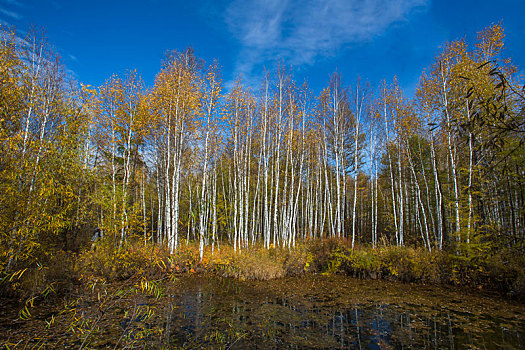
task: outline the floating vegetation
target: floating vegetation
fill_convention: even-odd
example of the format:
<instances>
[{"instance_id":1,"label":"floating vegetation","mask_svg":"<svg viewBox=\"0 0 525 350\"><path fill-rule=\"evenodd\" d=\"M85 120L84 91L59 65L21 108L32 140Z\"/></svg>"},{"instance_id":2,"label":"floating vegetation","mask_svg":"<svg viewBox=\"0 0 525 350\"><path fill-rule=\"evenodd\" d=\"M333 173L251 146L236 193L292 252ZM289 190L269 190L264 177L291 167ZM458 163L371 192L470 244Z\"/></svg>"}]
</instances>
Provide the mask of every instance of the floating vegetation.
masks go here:
<instances>
[{"instance_id":1,"label":"floating vegetation","mask_svg":"<svg viewBox=\"0 0 525 350\"><path fill-rule=\"evenodd\" d=\"M129 348L136 347L182 349L205 348L213 349L244 348L300 348L313 349L336 348L400 348L405 347L428 348L520 348L525 334L525 308L481 293L469 294L461 289L409 285L382 281L365 281L344 276L326 275L311 275L265 281L241 281L235 279L192 275L161 283L162 293L137 288L126 290L126 284L105 285L106 299L101 301L96 287L65 311L56 305L46 305L37 309L30 320L12 322L16 317L15 309L3 314L0 319L0 334L3 344L10 348L55 347L88 348Z\"/></svg>"}]
</instances>

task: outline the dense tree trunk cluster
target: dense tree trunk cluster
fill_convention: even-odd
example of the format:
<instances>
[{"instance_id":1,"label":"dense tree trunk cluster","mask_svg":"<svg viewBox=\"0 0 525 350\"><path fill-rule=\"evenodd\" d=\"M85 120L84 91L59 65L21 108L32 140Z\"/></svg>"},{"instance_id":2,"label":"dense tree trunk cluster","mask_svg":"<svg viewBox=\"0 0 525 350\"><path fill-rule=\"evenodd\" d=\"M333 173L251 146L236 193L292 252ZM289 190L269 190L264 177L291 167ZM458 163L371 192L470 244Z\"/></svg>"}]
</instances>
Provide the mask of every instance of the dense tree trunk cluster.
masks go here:
<instances>
[{"instance_id":1,"label":"dense tree trunk cluster","mask_svg":"<svg viewBox=\"0 0 525 350\"><path fill-rule=\"evenodd\" d=\"M253 245L292 247L299 242L328 237L351 240L351 244L387 244L420 246L430 251L448 248L455 252L510 246L523 249L525 222L524 95L517 80L517 70L503 54L503 32L499 24L482 31L472 48L463 41L448 43L421 77L414 99L406 99L396 81L382 84L375 90L359 81L346 87L337 73L316 98L306 85L297 86L291 74L281 66L267 75L258 90L248 89L240 80L224 93L216 64L206 66L191 50L169 53L151 89L146 89L135 71L123 77L112 77L100 88L76 87L49 46L34 33L24 40L3 29L0 46L0 217L1 269L9 270L18 262L38 263L45 249L72 241L84 229L99 227L119 246L132 236L167 246L172 253L188 241L199 241L201 258L205 248L215 249L221 244L230 244L237 250Z\"/></svg>"}]
</instances>

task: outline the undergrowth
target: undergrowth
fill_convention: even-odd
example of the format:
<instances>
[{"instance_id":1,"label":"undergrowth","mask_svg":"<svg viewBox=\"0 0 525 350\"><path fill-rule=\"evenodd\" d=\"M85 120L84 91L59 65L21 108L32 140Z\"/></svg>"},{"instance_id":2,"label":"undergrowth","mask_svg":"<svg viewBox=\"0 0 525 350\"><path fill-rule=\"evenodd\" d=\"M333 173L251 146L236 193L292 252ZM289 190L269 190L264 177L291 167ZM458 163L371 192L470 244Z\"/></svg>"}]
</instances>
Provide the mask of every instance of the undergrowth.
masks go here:
<instances>
[{"instance_id":1,"label":"undergrowth","mask_svg":"<svg viewBox=\"0 0 525 350\"><path fill-rule=\"evenodd\" d=\"M235 250L229 244L223 244L212 251L208 246L201 260L199 255L198 244L182 242L175 253L171 254L165 247L131 239L119 248L117 244L108 239L100 241L76 255L57 251L54 259L48 259L47 263L16 270L2 277L3 288L9 287L12 294L25 301L43 297L50 293L57 294L67 292L76 284L88 284L97 281L101 283L125 281L132 277L153 280L173 278L181 274L206 273L245 280L265 280L290 276L299 276L305 273L343 274L364 279L382 279L425 284L453 284L500 291L514 297L525 298L525 256L512 249L501 249L492 253L484 251L482 257L472 252L427 251L419 248L384 245L374 248L370 246L356 246L353 250L349 241L334 239L314 240L299 244L292 248L273 247L267 248L257 244Z\"/></svg>"},{"instance_id":2,"label":"undergrowth","mask_svg":"<svg viewBox=\"0 0 525 350\"><path fill-rule=\"evenodd\" d=\"M290 276L297 276L306 273L337 273L365 279L385 279L411 283L464 285L477 288L498 290L525 299L525 257L514 250L455 252L437 251L429 252L424 249L405 246L401 247L385 245L374 248L370 246L356 246L353 250L349 241L337 239L325 239L306 242L291 248L274 247L266 248L261 245L256 245L234 250L232 246L225 244L213 251L209 248L205 250L202 261L199 257L198 244L182 242L175 254L171 254L164 248L151 245L145 245L139 241L131 242L115 253L110 244L102 243L95 249L81 254L79 260L79 269L84 274L98 275L108 280L120 280L128 278L132 274L145 274L151 277L175 274L207 273L246 280L265 280Z\"/></svg>"},{"instance_id":3,"label":"undergrowth","mask_svg":"<svg viewBox=\"0 0 525 350\"><path fill-rule=\"evenodd\" d=\"M502 249L491 251L481 250L473 251L457 250L452 252L442 251L436 251L430 252L424 249L405 246L401 247L386 245L375 248L368 246L357 246L352 250L348 242L341 240L321 240L313 243L310 247L310 252L315 258L315 272L328 273L340 273L360 278L383 279L413 283L432 284L449 284L466 286L481 289L491 289L506 293L509 296L525 299L525 256L514 249Z\"/></svg>"}]
</instances>

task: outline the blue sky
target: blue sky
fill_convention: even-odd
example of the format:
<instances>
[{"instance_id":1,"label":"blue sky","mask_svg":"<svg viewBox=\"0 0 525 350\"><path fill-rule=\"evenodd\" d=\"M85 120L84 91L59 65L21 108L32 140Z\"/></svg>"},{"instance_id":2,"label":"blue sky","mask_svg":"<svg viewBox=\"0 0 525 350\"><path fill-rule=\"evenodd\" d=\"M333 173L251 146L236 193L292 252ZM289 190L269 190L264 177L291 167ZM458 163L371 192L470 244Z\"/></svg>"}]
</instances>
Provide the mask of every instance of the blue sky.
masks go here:
<instances>
[{"instance_id":1,"label":"blue sky","mask_svg":"<svg viewBox=\"0 0 525 350\"><path fill-rule=\"evenodd\" d=\"M525 62L525 0L468 0L464 1L434 0L259 0L251 1L229 0L179 1L157 0L128 1L22 0L0 0L0 24L15 26L22 33L32 25L44 28L49 41L78 80L97 87L113 74L123 74L129 69L137 69L147 86L151 86L166 51L173 49L182 50L189 46L193 47L197 56L211 62L214 58L219 61L224 82L227 86L240 74L248 85L256 86L260 82L264 67L271 68L280 60L293 67L294 75L300 84L305 78L316 93L327 84L330 74L336 70L342 74L344 82L353 83L358 75L376 86L383 79L390 81L397 74L401 85L411 96L422 70L430 65L443 43L462 37L473 42L477 32L493 23L502 22L506 33L506 52L522 70Z\"/></svg>"}]
</instances>

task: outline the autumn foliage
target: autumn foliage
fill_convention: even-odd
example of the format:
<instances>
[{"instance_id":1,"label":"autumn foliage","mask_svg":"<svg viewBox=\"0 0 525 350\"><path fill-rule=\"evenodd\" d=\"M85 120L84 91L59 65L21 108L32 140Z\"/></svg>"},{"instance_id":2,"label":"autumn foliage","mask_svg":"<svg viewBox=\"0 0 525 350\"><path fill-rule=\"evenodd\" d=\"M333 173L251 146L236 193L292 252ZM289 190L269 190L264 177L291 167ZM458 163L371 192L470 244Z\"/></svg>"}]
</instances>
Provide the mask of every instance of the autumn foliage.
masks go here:
<instances>
[{"instance_id":1,"label":"autumn foliage","mask_svg":"<svg viewBox=\"0 0 525 350\"><path fill-rule=\"evenodd\" d=\"M523 289L523 254L525 234L524 95L517 68L504 53L504 31L498 23L482 30L474 44L461 40L446 43L422 75L413 100L406 96L396 79L373 86L358 79L349 87L337 73L317 96L306 84L298 85L283 64L266 74L259 87L247 87L240 78L227 89L223 89L218 63L203 63L191 49L168 52L152 87L145 87L137 71L110 77L102 86L94 87L75 83L50 45L35 31L22 40L12 30L1 27L0 58L0 281L4 294L47 294L59 275L77 276L100 276L109 280L124 280L136 275L165 275L207 271L226 276L254 279L274 278L307 271L340 272L367 278L393 278L406 281L492 285L512 293ZM101 240L90 241L96 227L105 233ZM71 268L59 270L58 260L70 261Z\"/></svg>"}]
</instances>

